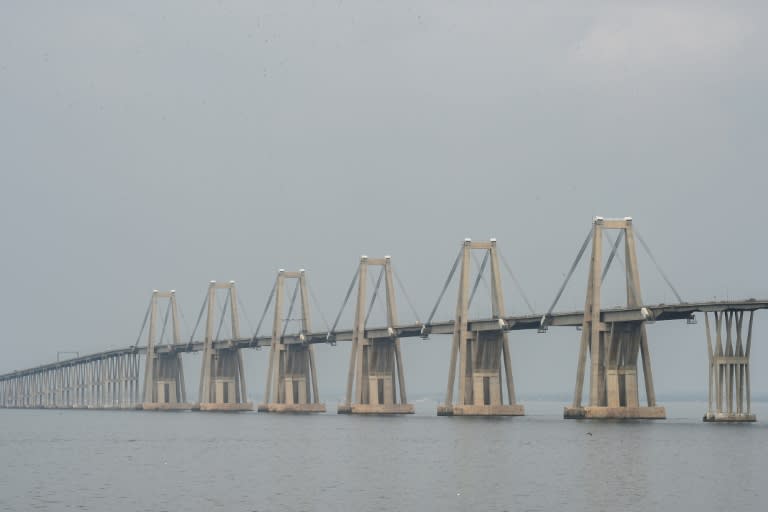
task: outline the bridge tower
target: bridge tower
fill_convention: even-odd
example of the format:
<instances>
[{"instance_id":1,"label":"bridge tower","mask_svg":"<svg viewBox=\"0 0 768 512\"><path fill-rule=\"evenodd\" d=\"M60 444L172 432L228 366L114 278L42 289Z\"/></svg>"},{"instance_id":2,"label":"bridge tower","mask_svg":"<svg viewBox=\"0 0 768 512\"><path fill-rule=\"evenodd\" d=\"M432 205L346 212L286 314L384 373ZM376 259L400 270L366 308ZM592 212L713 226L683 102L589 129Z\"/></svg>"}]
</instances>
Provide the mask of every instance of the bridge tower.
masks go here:
<instances>
[{"instance_id":1,"label":"bridge tower","mask_svg":"<svg viewBox=\"0 0 768 512\"><path fill-rule=\"evenodd\" d=\"M705 312L705 323L709 361L708 410L703 420L707 422L755 422L757 417L751 411L751 397L749 360L752 339L754 311L750 309L745 346L742 331L745 310L740 310L713 311L715 338L715 344L713 349L711 326L709 319L709 312ZM723 343L723 323L725 323L725 342ZM735 346L733 335L735 327Z\"/></svg>"},{"instance_id":2,"label":"bridge tower","mask_svg":"<svg viewBox=\"0 0 768 512\"><path fill-rule=\"evenodd\" d=\"M573 405L564 409L564 418L569 419L593 418L650 419L664 419L666 415L665 408L656 405L645 320L634 320L606 323L601 320L602 250L603 230L619 230L624 239L625 269L628 308L637 308L647 313L642 302L634 233L631 218L617 219L605 219L597 216L593 222L592 235L592 252L578 361L576 382ZM642 358L647 406L639 406L637 363L639 354ZM586 362L588 352L590 361L589 405L582 407L582 395Z\"/></svg>"},{"instance_id":3,"label":"bridge tower","mask_svg":"<svg viewBox=\"0 0 768 512\"><path fill-rule=\"evenodd\" d=\"M275 286L274 299L274 317L268 369L265 390L265 403L259 405L258 410L262 412L326 412L325 403L320 403L318 389L314 350L313 346L305 342L305 335L311 331L310 315L306 275L303 269L297 272L286 272L281 269L278 274ZM293 311L298 293L300 299L301 323L299 338L303 342L288 344L284 343L284 336ZM285 299L285 280L296 280L296 285L287 315L283 320L283 306Z\"/></svg>"},{"instance_id":4,"label":"bridge tower","mask_svg":"<svg viewBox=\"0 0 768 512\"><path fill-rule=\"evenodd\" d=\"M186 394L182 361L180 353L172 349L181 345L179 317L175 291L163 292L154 290L151 298L145 370L142 409L147 410L174 410L191 409L192 405L186 402ZM168 307L163 328L164 332L169 315L172 323L171 329L172 339L171 349L165 353L157 351L156 342L159 314L158 299L168 299Z\"/></svg>"},{"instance_id":5,"label":"bridge tower","mask_svg":"<svg viewBox=\"0 0 768 512\"><path fill-rule=\"evenodd\" d=\"M394 329L397 324L397 315L391 259L388 255L383 258L370 258L362 255L356 279L358 288L353 334L345 402L339 405L337 410L338 414L413 414L414 408L407 401L400 341ZM386 331L375 333L366 330L366 323L375 299L382 277L384 277L387 321ZM382 268L369 308L366 308L368 271L370 266L377 266Z\"/></svg>"},{"instance_id":6,"label":"bridge tower","mask_svg":"<svg viewBox=\"0 0 768 512\"><path fill-rule=\"evenodd\" d=\"M203 411L240 411L253 409L253 404L247 400L242 354L235 344L235 340L240 339L237 295L234 280L224 284L211 281L208 288L206 328L199 392L199 403L194 408ZM216 319L216 292L220 289L226 290L228 307L230 312L231 334L230 340L215 340L214 326Z\"/></svg>"},{"instance_id":7,"label":"bridge tower","mask_svg":"<svg viewBox=\"0 0 768 512\"><path fill-rule=\"evenodd\" d=\"M465 239L461 254L461 265L458 298L454 326L446 399L443 405L438 406L437 414L441 416L472 415L497 416L524 416L524 407L516 402L508 337L504 320L505 313L496 240L492 239L488 242L475 242ZM484 250L486 254L482 267L490 259L492 317L496 327L490 330L472 330L468 319L470 302L473 293L470 289L470 274L472 250ZM454 403L453 396L456 377L457 358L459 367L458 378L458 402ZM483 267L478 272L478 281L482 276ZM506 387L507 403L504 403L504 391Z\"/></svg>"}]
</instances>

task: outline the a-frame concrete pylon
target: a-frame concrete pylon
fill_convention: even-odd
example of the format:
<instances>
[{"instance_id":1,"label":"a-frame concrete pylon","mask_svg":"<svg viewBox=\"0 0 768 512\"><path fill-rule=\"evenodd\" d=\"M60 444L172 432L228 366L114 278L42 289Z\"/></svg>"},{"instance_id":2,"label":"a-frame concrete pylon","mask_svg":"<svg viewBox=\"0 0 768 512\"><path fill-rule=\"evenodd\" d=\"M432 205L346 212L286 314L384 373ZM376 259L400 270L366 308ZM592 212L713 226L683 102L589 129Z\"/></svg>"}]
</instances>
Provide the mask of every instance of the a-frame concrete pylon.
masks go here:
<instances>
[{"instance_id":1,"label":"a-frame concrete pylon","mask_svg":"<svg viewBox=\"0 0 768 512\"><path fill-rule=\"evenodd\" d=\"M208 288L206 329L199 392L199 404L194 408L203 411L240 411L253 409L253 404L247 400L242 354L231 340L240 339L237 295L234 280L224 284L211 281ZM229 342L223 346L215 342L216 302L216 292L219 288L227 291L231 328L231 336Z\"/></svg>"},{"instance_id":2,"label":"a-frame concrete pylon","mask_svg":"<svg viewBox=\"0 0 768 512\"><path fill-rule=\"evenodd\" d=\"M595 217L592 230L592 252L582 328L573 405L564 409L564 418L569 419L593 418L598 419L616 418L623 419L664 419L666 415L665 408L656 405L645 320L605 323L601 319L602 241L604 229L619 230L624 237L627 298L627 307L640 308L648 318L650 314L643 308L632 218L610 219ZM639 353L642 359L647 406L639 406L637 361ZM589 405L582 406L582 395L587 356L590 360Z\"/></svg>"},{"instance_id":3,"label":"a-frame concrete pylon","mask_svg":"<svg viewBox=\"0 0 768 512\"><path fill-rule=\"evenodd\" d=\"M274 299L274 316L269 361L265 391L265 403L259 405L258 410L264 412L326 412L325 403L320 403L319 398L314 351L314 347L306 343L284 344L283 339L284 330L283 305L285 297L285 280L296 280L297 285L288 313L289 318L292 313L297 292L300 298L301 326L300 340L311 331L311 326L307 284L305 271L287 272L280 270L277 277Z\"/></svg>"},{"instance_id":4,"label":"a-frame concrete pylon","mask_svg":"<svg viewBox=\"0 0 768 512\"><path fill-rule=\"evenodd\" d=\"M151 299L144 385L142 409L147 410L176 410L191 409L192 405L186 402L186 394L182 361L180 353L173 350L161 353L156 351L156 341L158 318L158 299L167 299L169 307L168 313L172 323L172 345L177 346L181 343L178 310L175 291L163 292L154 290Z\"/></svg>"},{"instance_id":5,"label":"a-frame concrete pylon","mask_svg":"<svg viewBox=\"0 0 768 512\"><path fill-rule=\"evenodd\" d=\"M358 292L345 403L338 405L338 414L412 414L414 409L412 404L407 403L402 357L399 339L394 331L397 321L392 266L390 257L380 258L371 258L361 256L357 277ZM385 285L387 320L387 331L385 337L366 337L366 321L368 314L366 306L366 287L369 266L382 266Z\"/></svg>"},{"instance_id":6,"label":"a-frame concrete pylon","mask_svg":"<svg viewBox=\"0 0 768 512\"><path fill-rule=\"evenodd\" d=\"M466 415L499 416L524 416L524 407L516 402L508 338L503 319L505 315L503 295L501 287L499 262L495 239L485 242L476 242L466 239L462 248L460 281L451 352L448 382L445 404L438 406L437 414L443 416ZM499 330L470 332L469 320L471 252L474 249L485 250L490 261L492 318L499 321ZM453 403L453 393L455 384L457 359L459 367L458 378L458 401ZM506 388L507 404L504 403L504 388Z\"/></svg>"}]
</instances>

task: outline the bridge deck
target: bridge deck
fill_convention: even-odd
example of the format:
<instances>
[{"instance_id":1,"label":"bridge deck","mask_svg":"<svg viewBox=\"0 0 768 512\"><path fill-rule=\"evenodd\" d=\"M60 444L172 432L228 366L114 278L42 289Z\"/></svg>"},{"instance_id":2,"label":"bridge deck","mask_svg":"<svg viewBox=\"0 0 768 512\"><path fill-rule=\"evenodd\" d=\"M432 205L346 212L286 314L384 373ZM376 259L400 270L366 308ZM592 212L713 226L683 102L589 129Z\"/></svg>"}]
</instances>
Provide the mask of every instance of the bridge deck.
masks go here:
<instances>
[{"instance_id":1,"label":"bridge deck","mask_svg":"<svg viewBox=\"0 0 768 512\"><path fill-rule=\"evenodd\" d=\"M601 310L601 321L608 323L615 322L662 321L686 319L697 312L709 312L730 310L751 311L768 308L768 299L749 299L745 300L692 302L688 303L647 305L640 308L617 307ZM96 353L0 375L0 380L6 380L53 369L73 366L97 360L110 358L130 353L145 353L146 347L131 346ZM543 314L531 314L505 317L502 322L498 319L478 319L469 322L469 329L473 331L512 330L532 330L540 328ZM428 326L418 323L397 326L393 329L396 337L403 338L419 337L425 334L452 334L454 326L454 320L434 322ZM341 341L351 341L353 330L341 330L333 333L323 332L314 332L305 334L302 340L298 334L287 335L283 337L284 344L309 343L313 344ZM218 348L247 348L268 347L271 343L271 336L216 341L214 345ZM583 319L583 311L573 311L552 314L547 320L547 326L581 326ZM204 342L194 341L189 343L173 345L157 345L156 352L194 352L203 350ZM366 329L366 338L388 338L392 335L385 326Z\"/></svg>"}]
</instances>

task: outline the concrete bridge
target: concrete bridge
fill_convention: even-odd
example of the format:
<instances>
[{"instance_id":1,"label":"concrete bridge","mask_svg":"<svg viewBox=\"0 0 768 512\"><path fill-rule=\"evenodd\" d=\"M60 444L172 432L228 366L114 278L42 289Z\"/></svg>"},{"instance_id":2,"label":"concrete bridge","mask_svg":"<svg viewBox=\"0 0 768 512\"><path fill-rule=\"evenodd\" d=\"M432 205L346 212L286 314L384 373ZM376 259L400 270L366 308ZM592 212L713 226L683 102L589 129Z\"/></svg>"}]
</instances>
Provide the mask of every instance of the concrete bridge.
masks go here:
<instances>
[{"instance_id":1,"label":"concrete bridge","mask_svg":"<svg viewBox=\"0 0 768 512\"><path fill-rule=\"evenodd\" d=\"M755 421L750 402L750 356L755 311L768 308L768 300L749 299L649 305L642 302L636 250L636 236L631 218L609 219L597 217L550 309L544 313L507 315L502 292L500 260L495 239L485 242L465 240L427 322L398 323L392 259L362 257L334 326L324 331L312 330L306 272L279 272L255 335L241 335L236 284L211 282L198 322L205 316L205 333L202 340L181 342L176 292L153 292L145 320L148 343L97 353L0 375L0 408L110 408L160 410L241 411L255 408L247 399L242 350L269 346L264 403L258 405L259 412L324 412L327 408L320 400L314 344L351 341L346 395L336 412L352 414L406 414L414 412L407 398L400 340L439 334L452 334L445 402L438 407L437 415L524 415L524 408L516 400L507 332L514 330L546 331L549 327L570 326L581 327L573 404L564 408L564 418L664 419L667 413L656 402L646 323L681 319L693 323L695 313L703 313L709 359L708 408L703 420L731 422ZM554 312L558 301L587 247L592 246L584 311ZM601 289L607 270L623 251L627 301L623 307L602 308ZM197 402L187 400L181 353L203 352ZM438 322L433 318L451 280L458 279L458 294L454 318ZM490 310L486 318L469 318L470 306L486 274L490 283ZM357 298L352 328L336 329L340 316L354 291ZM370 311L381 294L386 312L386 326L368 327ZM258 336L260 325L272 311L272 333ZM157 329L166 330L170 321L170 343L158 343ZM372 290L367 290L370 269L379 270ZM288 333L288 320L299 318L298 332ZM585 376L589 376L588 403L582 404ZM221 315L217 315L216 301L223 292L224 306ZM647 403L639 404L640 374ZM478 252L483 255L473 278L472 267ZM603 240L610 240L610 253L604 259ZM613 241L604 233L610 230L619 233ZM168 304L161 320L159 302ZM227 322L229 333L220 333ZM287 283L295 284L288 294Z\"/></svg>"}]
</instances>

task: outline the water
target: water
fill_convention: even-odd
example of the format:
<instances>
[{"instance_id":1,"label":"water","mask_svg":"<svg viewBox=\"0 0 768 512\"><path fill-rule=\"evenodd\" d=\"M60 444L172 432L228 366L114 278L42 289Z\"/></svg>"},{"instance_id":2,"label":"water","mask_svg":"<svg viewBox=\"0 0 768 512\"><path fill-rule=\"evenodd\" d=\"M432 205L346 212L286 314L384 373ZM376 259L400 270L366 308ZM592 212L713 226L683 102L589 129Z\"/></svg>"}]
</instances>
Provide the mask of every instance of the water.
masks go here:
<instances>
[{"instance_id":1,"label":"water","mask_svg":"<svg viewBox=\"0 0 768 512\"><path fill-rule=\"evenodd\" d=\"M608 422L562 420L562 403L526 402L528 416L519 418L443 418L434 416L434 400L417 401L417 414L409 417L365 417L330 414L298 416L251 413L230 414L63 410L0 410L0 510L178 511L427 510L586 510L759 510L768 500L768 425L761 423L749 425L713 425L700 422L706 403L667 403L668 421ZM759 420L768 421L768 403L753 404Z\"/></svg>"}]
</instances>

